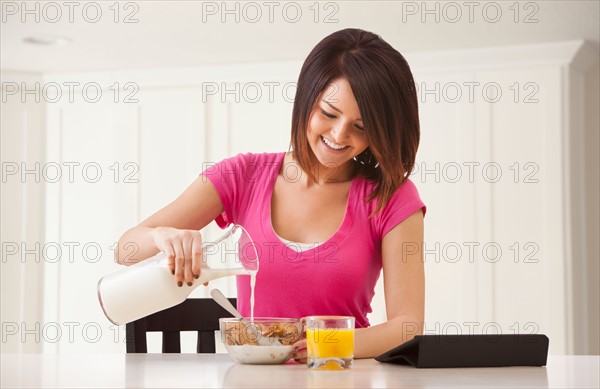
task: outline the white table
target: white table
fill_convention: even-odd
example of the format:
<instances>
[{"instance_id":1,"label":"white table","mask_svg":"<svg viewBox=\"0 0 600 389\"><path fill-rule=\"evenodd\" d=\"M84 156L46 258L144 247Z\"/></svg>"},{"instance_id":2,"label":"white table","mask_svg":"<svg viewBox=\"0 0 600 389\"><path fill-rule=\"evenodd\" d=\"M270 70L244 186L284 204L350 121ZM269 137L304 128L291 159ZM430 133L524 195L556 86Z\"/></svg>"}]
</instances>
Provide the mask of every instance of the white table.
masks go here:
<instances>
[{"instance_id":1,"label":"white table","mask_svg":"<svg viewBox=\"0 0 600 389\"><path fill-rule=\"evenodd\" d=\"M372 359L356 360L352 369L347 371L311 371L301 364L269 365L258 366L236 364L225 354L1 354L1 388L26 387L166 387L170 388L205 387L276 387L280 388L299 387L319 388L336 387L354 388L361 387L393 388L398 387L504 387L508 388L541 387L599 388L599 384L600 356L549 356L547 367L458 368L450 369L423 369L380 363Z\"/></svg>"}]
</instances>

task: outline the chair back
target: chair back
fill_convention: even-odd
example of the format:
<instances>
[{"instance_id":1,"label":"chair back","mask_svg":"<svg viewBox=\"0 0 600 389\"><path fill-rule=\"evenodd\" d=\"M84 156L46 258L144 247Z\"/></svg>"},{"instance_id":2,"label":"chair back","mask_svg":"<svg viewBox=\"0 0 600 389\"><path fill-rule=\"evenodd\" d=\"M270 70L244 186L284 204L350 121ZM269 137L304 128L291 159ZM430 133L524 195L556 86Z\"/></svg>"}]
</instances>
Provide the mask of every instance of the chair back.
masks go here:
<instances>
[{"instance_id":1,"label":"chair back","mask_svg":"<svg viewBox=\"0 0 600 389\"><path fill-rule=\"evenodd\" d=\"M162 353L181 353L180 331L194 331L198 333L197 348L197 353L215 353L216 346L214 332L219 329L219 318L232 316L212 299L204 298L200 299L187 299L183 303L126 324L126 353L147 353L147 345L146 332L162 332ZM230 297L229 301L236 307L236 299Z\"/></svg>"}]
</instances>

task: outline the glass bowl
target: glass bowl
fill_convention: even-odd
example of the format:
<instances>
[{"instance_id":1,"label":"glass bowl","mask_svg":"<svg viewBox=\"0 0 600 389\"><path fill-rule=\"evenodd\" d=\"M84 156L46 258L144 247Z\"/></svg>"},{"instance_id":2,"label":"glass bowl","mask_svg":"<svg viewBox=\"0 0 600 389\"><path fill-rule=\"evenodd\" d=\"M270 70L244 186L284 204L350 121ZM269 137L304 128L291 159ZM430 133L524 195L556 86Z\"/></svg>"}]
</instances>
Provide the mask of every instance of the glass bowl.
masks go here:
<instances>
[{"instance_id":1,"label":"glass bowl","mask_svg":"<svg viewBox=\"0 0 600 389\"><path fill-rule=\"evenodd\" d=\"M221 339L228 353L236 362L244 364L280 364L290 360L293 349L293 345L303 337L303 329L300 319L256 317L251 324L249 320L242 322L236 318L220 318Z\"/></svg>"}]
</instances>

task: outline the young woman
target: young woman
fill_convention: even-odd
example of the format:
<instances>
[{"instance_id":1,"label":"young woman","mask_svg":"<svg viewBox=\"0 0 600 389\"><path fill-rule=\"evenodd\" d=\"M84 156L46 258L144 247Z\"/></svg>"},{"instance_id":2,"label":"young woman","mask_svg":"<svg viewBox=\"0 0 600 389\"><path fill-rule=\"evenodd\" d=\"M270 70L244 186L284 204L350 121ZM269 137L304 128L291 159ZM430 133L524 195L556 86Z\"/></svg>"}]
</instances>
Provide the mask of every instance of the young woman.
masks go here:
<instances>
[{"instance_id":1,"label":"young woman","mask_svg":"<svg viewBox=\"0 0 600 389\"><path fill-rule=\"evenodd\" d=\"M377 35L359 29L345 29L327 36L309 54L299 76L293 110L290 152L239 155L224 160L207 169L176 200L124 234L120 239L116 257L121 264L128 255L126 244L134 241L138 248L136 256L139 261L162 251L170 257L174 281L181 287L191 286L200 273L202 239L198 231L214 219L223 228L233 223L243 225L257 245L260 263L255 292L255 315L271 317L302 317L310 315L350 315L356 318L355 358L374 357L420 334L424 318L424 270L422 254L424 206L413 183L408 179L414 163L420 136L417 100L411 71L403 56ZM383 268L387 322L371 327L367 319L376 282ZM249 316L249 277L238 277L238 308L244 316ZM305 341L296 344L295 360L304 361L306 357Z\"/></svg>"}]
</instances>

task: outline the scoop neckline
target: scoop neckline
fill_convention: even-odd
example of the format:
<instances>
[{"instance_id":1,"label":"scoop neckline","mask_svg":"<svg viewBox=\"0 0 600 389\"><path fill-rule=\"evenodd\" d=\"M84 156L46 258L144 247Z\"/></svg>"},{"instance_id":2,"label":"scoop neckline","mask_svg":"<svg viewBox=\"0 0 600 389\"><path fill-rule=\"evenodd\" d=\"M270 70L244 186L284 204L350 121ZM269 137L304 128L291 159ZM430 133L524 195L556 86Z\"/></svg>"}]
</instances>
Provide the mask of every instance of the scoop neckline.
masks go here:
<instances>
[{"instance_id":1,"label":"scoop neckline","mask_svg":"<svg viewBox=\"0 0 600 389\"><path fill-rule=\"evenodd\" d=\"M312 248L298 252L290 248L287 244L280 240L278 235L275 231L272 222L272 198L276 181L286 156L287 152L279 152L280 159L276 165L276 169L273 169L274 173L267 188L268 194L266 197L266 216L267 223L263 223L263 226L269 225L268 231L263 227L265 235L270 237L285 246L285 250L291 251L295 255L314 252L313 251L335 242L340 242L344 240L353 222L353 208L355 192L356 181L357 177L353 177L350 183L349 193L347 198L344 216L340 225L334 233L329 238ZM297 244L302 242L293 242Z\"/></svg>"}]
</instances>

